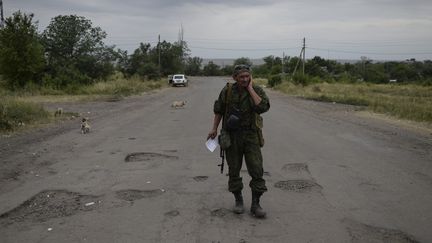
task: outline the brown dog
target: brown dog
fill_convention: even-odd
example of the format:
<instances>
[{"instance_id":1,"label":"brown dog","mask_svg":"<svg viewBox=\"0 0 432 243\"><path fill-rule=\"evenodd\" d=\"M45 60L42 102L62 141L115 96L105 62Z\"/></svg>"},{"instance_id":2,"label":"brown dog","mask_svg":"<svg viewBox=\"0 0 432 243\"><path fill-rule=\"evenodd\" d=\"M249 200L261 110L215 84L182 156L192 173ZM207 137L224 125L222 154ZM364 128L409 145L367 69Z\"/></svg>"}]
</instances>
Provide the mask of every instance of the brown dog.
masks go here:
<instances>
[{"instance_id":1,"label":"brown dog","mask_svg":"<svg viewBox=\"0 0 432 243\"><path fill-rule=\"evenodd\" d=\"M90 131L89 119L87 118L82 118L81 127L81 133L84 134L89 133Z\"/></svg>"}]
</instances>

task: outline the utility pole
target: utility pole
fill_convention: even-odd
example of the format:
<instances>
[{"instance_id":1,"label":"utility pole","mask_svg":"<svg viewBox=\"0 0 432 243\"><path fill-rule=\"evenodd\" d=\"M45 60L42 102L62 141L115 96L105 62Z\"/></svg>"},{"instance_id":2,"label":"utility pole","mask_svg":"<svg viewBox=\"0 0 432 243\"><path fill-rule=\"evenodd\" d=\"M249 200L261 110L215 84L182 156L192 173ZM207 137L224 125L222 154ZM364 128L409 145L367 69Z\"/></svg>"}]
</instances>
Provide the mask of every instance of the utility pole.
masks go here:
<instances>
[{"instance_id":1,"label":"utility pole","mask_svg":"<svg viewBox=\"0 0 432 243\"><path fill-rule=\"evenodd\" d=\"M300 53L299 57L294 70L292 76L294 76L297 70L300 60L302 60L302 72L304 76L305 72L305 48L306 50L305 38L303 38L303 46Z\"/></svg>"},{"instance_id":2,"label":"utility pole","mask_svg":"<svg viewBox=\"0 0 432 243\"><path fill-rule=\"evenodd\" d=\"M4 26L4 21L3 8L3 4L2 0L0 0L0 28L1 30Z\"/></svg>"},{"instance_id":3,"label":"utility pole","mask_svg":"<svg viewBox=\"0 0 432 243\"><path fill-rule=\"evenodd\" d=\"M284 69L284 64L285 54L283 51L282 60L282 74L285 74Z\"/></svg>"},{"instance_id":4,"label":"utility pole","mask_svg":"<svg viewBox=\"0 0 432 243\"><path fill-rule=\"evenodd\" d=\"M160 33L158 36L158 64L159 76L161 76L161 55L160 40Z\"/></svg>"},{"instance_id":5,"label":"utility pole","mask_svg":"<svg viewBox=\"0 0 432 243\"><path fill-rule=\"evenodd\" d=\"M304 76L305 74L305 53L306 45L305 38L303 38L303 49L302 47L303 55L303 68L302 72Z\"/></svg>"},{"instance_id":6,"label":"utility pole","mask_svg":"<svg viewBox=\"0 0 432 243\"><path fill-rule=\"evenodd\" d=\"M184 57L185 53L184 42L184 31L182 23L181 25L178 36L178 41L181 47L181 56L182 70L184 73L184 63L185 59Z\"/></svg>"}]
</instances>

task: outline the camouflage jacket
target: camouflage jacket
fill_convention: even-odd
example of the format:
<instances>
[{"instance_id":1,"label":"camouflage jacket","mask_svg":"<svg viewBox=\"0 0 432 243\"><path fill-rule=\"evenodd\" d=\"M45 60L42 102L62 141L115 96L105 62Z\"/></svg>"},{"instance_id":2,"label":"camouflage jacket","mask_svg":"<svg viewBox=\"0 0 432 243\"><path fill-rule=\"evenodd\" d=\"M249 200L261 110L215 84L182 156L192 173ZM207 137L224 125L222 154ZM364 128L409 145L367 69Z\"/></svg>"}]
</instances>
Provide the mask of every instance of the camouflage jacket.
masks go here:
<instances>
[{"instance_id":1,"label":"camouflage jacket","mask_svg":"<svg viewBox=\"0 0 432 243\"><path fill-rule=\"evenodd\" d=\"M230 102L229 100L228 114L235 108L239 110L241 115L241 127L244 129L251 129L255 130L257 127L255 126L257 114L261 114L269 110L270 106L269 100L263 89L257 85L253 85L253 88L257 94L261 97L262 101L257 105L254 104L252 98L249 93L246 89L240 93L236 82L232 87L232 92ZM227 84L220 93L218 98L215 102L214 107L214 113L224 116L225 114L226 105L225 101L227 100Z\"/></svg>"}]
</instances>

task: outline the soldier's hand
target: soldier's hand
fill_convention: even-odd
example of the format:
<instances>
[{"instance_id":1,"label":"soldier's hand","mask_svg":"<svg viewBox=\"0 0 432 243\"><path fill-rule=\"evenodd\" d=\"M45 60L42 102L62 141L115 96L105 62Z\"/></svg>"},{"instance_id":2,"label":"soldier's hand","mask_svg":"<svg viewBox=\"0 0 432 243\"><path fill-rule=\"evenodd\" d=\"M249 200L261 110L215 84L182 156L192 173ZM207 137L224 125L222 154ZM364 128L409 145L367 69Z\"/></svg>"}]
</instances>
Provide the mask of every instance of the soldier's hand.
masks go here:
<instances>
[{"instance_id":1,"label":"soldier's hand","mask_svg":"<svg viewBox=\"0 0 432 243\"><path fill-rule=\"evenodd\" d=\"M250 76L250 80L247 87L248 90L253 89L253 79L251 74Z\"/></svg>"},{"instance_id":2,"label":"soldier's hand","mask_svg":"<svg viewBox=\"0 0 432 243\"><path fill-rule=\"evenodd\" d=\"M216 129L212 129L209 133L207 139L208 140L210 138L215 139L217 135L217 130Z\"/></svg>"}]
</instances>

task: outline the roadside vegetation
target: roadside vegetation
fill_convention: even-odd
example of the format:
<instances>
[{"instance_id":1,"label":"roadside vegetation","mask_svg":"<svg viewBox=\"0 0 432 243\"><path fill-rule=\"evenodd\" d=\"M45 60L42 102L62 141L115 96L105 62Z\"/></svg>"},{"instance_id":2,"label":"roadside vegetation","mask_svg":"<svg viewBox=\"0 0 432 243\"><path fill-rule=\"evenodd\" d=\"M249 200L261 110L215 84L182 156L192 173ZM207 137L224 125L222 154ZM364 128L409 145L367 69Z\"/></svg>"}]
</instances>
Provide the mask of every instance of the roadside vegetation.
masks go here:
<instances>
[{"instance_id":1,"label":"roadside vegetation","mask_svg":"<svg viewBox=\"0 0 432 243\"><path fill-rule=\"evenodd\" d=\"M318 101L331 102L354 105L365 106L368 110L393 116L399 118L423 122L432 123L432 86L424 86L413 84L400 85L384 84L370 84L366 83L354 84L330 83L319 83L305 86L301 85L297 85L291 82L284 82L274 87L274 88L288 94Z\"/></svg>"},{"instance_id":2,"label":"roadside vegetation","mask_svg":"<svg viewBox=\"0 0 432 243\"><path fill-rule=\"evenodd\" d=\"M18 129L18 128L26 126L30 124L47 122L52 116L45 110L41 106L31 102L20 101L16 99L10 98L2 98L0 101L0 131L9 131Z\"/></svg>"}]
</instances>

